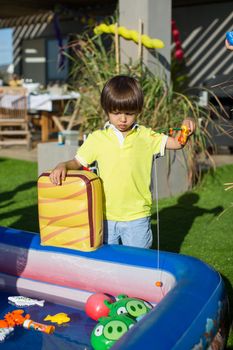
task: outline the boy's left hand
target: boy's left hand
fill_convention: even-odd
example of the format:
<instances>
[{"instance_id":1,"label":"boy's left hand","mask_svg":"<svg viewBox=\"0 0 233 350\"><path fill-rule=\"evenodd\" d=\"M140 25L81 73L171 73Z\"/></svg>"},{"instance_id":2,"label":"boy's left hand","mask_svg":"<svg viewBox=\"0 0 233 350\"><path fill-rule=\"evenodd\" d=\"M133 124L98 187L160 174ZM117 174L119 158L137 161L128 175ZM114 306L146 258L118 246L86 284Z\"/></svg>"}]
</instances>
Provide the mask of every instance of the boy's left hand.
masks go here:
<instances>
[{"instance_id":1,"label":"boy's left hand","mask_svg":"<svg viewBox=\"0 0 233 350\"><path fill-rule=\"evenodd\" d=\"M188 136L192 135L195 131L196 125L194 119L190 118L186 118L188 119L184 119L182 123L182 125L183 125L187 126L189 130L189 134Z\"/></svg>"},{"instance_id":2,"label":"boy's left hand","mask_svg":"<svg viewBox=\"0 0 233 350\"><path fill-rule=\"evenodd\" d=\"M176 150L180 149L184 147L187 141L187 138L195 132L196 125L194 119L190 118L186 118L188 119L184 119L181 126L186 126L188 130L188 136L185 132L185 135L182 135L182 131L179 131L175 137L168 137L166 145L166 149L172 150Z\"/></svg>"}]
</instances>

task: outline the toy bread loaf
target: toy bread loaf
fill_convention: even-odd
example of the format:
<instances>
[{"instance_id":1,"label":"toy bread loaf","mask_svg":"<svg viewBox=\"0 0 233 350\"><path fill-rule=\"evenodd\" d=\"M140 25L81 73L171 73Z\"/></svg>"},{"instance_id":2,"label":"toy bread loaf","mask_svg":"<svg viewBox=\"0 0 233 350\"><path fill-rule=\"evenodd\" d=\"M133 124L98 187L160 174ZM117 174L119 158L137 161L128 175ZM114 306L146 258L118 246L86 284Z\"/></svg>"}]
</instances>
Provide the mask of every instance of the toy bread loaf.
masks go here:
<instances>
[{"instance_id":1,"label":"toy bread loaf","mask_svg":"<svg viewBox=\"0 0 233 350\"><path fill-rule=\"evenodd\" d=\"M68 171L65 181L59 186L52 184L49 178L50 172L42 174L38 180L38 198L39 220L41 240L41 244L44 245L68 248L84 251L92 251L102 245L103 231L102 187L100 177L89 171Z\"/></svg>"}]
</instances>

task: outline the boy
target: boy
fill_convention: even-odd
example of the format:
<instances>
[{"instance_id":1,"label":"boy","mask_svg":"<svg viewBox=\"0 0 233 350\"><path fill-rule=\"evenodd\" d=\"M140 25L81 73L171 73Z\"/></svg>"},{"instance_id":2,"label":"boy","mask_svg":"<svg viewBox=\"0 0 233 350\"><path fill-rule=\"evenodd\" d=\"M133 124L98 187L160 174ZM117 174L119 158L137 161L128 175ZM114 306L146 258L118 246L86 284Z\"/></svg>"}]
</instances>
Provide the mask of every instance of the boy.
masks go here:
<instances>
[{"instance_id":1,"label":"boy","mask_svg":"<svg viewBox=\"0 0 233 350\"><path fill-rule=\"evenodd\" d=\"M164 155L165 149L173 149L177 150L183 147L178 140L179 134L174 138L159 134L143 126L139 126L136 122L137 115L143 110L143 92L135 79L127 76L120 75L112 78L105 84L101 96L101 104L109 119L103 130L98 130L92 133L78 150L75 159L63 163L59 163L50 176L51 182L57 185L61 185L66 176L67 170L75 170L97 161L100 179L102 179L104 195L104 242L110 244L120 244L146 248L150 248L152 244L152 234L150 221L152 200L150 190L151 173L153 158ZM187 119L182 122L189 130L189 136L194 132L195 124L191 119Z\"/></svg>"}]
</instances>

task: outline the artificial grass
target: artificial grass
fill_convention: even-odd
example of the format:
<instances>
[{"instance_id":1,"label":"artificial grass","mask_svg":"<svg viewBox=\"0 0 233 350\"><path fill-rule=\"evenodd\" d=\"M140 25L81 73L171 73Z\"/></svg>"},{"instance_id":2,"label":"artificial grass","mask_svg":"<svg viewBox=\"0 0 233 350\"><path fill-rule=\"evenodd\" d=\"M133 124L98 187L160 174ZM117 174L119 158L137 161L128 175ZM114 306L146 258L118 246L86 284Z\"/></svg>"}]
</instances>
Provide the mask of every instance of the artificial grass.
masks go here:
<instances>
[{"instance_id":1,"label":"artificial grass","mask_svg":"<svg viewBox=\"0 0 233 350\"><path fill-rule=\"evenodd\" d=\"M160 233L160 249L194 256L206 262L220 272L224 279L230 300L231 314L233 313L233 207L231 207L233 200L233 191L224 191L224 183L228 182L232 182L233 172L233 165L228 165L217 169L215 173L209 173L205 175L201 184L198 188L179 196L160 200L159 205ZM36 181L37 181L37 163L24 161L0 158L0 225L35 232L39 232L38 221ZM156 221L156 210L154 205L152 219L152 227L154 235L154 244L153 248L157 248L156 243L156 234L157 230ZM233 349L233 334L231 333L228 344L228 349Z\"/></svg>"}]
</instances>

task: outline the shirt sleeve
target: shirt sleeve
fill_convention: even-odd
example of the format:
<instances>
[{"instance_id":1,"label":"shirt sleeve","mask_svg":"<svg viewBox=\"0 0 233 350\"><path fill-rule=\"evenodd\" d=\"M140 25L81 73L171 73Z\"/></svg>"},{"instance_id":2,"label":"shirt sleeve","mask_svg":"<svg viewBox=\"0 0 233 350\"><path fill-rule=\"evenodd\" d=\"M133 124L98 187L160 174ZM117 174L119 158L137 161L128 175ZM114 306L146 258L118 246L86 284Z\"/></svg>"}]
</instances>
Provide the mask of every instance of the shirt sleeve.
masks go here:
<instances>
[{"instance_id":1,"label":"shirt sleeve","mask_svg":"<svg viewBox=\"0 0 233 350\"><path fill-rule=\"evenodd\" d=\"M85 141L78 149L77 153L75 157L83 166L87 166L93 163L96 159L97 153L97 149L96 145L95 138L94 134L89 134L89 135Z\"/></svg>"},{"instance_id":2,"label":"shirt sleeve","mask_svg":"<svg viewBox=\"0 0 233 350\"><path fill-rule=\"evenodd\" d=\"M159 156L164 156L165 154L166 145L168 137L168 136L162 133L158 133L151 130L150 133L151 145L153 154Z\"/></svg>"}]
</instances>

